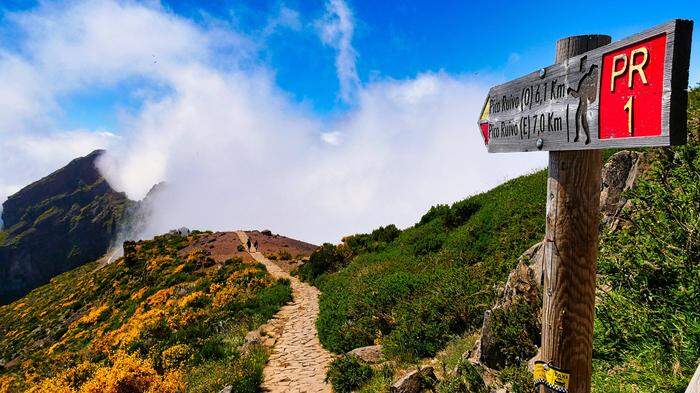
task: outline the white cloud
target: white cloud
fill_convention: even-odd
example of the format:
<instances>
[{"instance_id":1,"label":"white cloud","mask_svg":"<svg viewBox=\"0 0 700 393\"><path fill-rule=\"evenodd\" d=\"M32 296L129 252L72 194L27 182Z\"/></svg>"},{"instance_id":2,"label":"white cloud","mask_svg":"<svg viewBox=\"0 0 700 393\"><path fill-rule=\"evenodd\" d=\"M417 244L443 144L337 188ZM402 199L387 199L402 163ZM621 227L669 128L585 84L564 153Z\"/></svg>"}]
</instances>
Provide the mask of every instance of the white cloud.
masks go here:
<instances>
[{"instance_id":1,"label":"white cloud","mask_svg":"<svg viewBox=\"0 0 700 393\"><path fill-rule=\"evenodd\" d=\"M53 133L39 136L26 133L14 135L0 139L0 194L0 201L28 184L52 172L77 157L85 155L93 150L101 148L109 148L117 143L119 138L110 132L98 131L73 130Z\"/></svg>"},{"instance_id":2,"label":"white cloud","mask_svg":"<svg viewBox=\"0 0 700 393\"><path fill-rule=\"evenodd\" d=\"M71 3L68 7L47 7L15 16L31 38L23 53L0 57L0 81L22 78L28 97L0 96L0 101L17 103L0 108L0 122L13 129L0 145L0 155L13 157L0 163L0 197L96 147L108 147L108 154L99 165L112 185L139 199L158 181L165 180L170 186L159 195L149 235L180 226L218 230L265 228L313 242L336 241L343 235L391 223L403 226L413 224L431 204L451 202L491 187L508 178L545 166L545 155L488 155L474 122L487 91L487 81L441 73L422 74L412 79L395 80L379 77L362 87L355 71L356 54L352 48L352 14L343 1L329 2L326 39L338 47L338 74L352 87L353 107L335 120L323 119L293 101L275 84L272 70L260 65L238 66L239 59L250 59L252 42L240 32L198 26L159 7L104 0ZM57 94L122 83L132 77L157 83L167 93L138 95L145 100L138 110L123 117L115 136L101 131L67 131L50 128ZM220 37L227 37L227 67L221 67L220 46ZM50 132L34 133L27 124L46 122ZM152 53L157 53L157 63L153 64ZM113 44L116 54L108 53Z\"/></svg>"},{"instance_id":3,"label":"white cloud","mask_svg":"<svg viewBox=\"0 0 700 393\"><path fill-rule=\"evenodd\" d=\"M277 14L268 20L267 24L263 30L263 37L268 36L278 31L282 28L286 28L295 31L299 31L302 27L301 19L297 11L284 5L281 5Z\"/></svg>"},{"instance_id":4,"label":"white cloud","mask_svg":"<svg viewBox=\"0 0 700 393\"><path fill-rule=\"evenodd\" d=\"M324 43L336 49L336 70L340 85L340 98L347 103L351 103L355 99L355 94L360 87L360 80L356 69L357 53L352 45L352 40L354 32L354 22L352 12L344 0L329 0L326 4L326 12L322 21L319 22L320 36Z\"/></svg>"}]
</instances>

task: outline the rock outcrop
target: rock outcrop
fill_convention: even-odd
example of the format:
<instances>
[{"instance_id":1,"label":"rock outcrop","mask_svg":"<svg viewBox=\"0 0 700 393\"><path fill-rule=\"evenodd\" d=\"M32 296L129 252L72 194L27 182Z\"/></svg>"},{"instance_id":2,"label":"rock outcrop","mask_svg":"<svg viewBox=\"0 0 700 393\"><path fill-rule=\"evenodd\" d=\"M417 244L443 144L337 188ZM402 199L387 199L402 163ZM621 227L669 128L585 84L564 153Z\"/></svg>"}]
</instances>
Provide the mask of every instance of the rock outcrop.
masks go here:
<instances>
[{"instance_id":1,"label":"rock outcrop","mask_svg":"<svg viewBox=\"0 0 700 393\"><path fill-rule=\"evenodd\" d=\"M504 350L499 327L496 321L503 317L516 312L523 314L517 316L522 325L533 328L540 326L541 310L542 265L544 248L542 241L528 249L519 259L517 267L511 272L498 300L494 306L485 313L480 339L477 342L470 358L474 363L478 363L490 368L500 369L508 363L510 353ZM523 341L520 346L525 352L540 345L538 332L529 331L526 327L518 338ZM523 309L535 311L528 313L521 313Z\"/></svg>"},{"instance_id":2,"label":"rock outcrop","mask_svg":"<svg viewBox=\"0 0 700 393\"><path fill-rule=\"evenodd\" d=\"M511 273L498 299L492 308L485 313L480 337L472 350L465 354L469 361L482 367L485 373L490 375L503 367L508 348L504 348L504 341L497 339L502 333L494 320L496 315L502 315L511 311L516 312L514 305L527 305L528 309L535 311L519 316L518 325L539 325L541 317L541 301L543 281L543 242L534 245L521 256L516 267ZM629 203L623 194L634 186L646 168L644 153L629 151L620 151L610 157L602 170L602 186L600 200L601 224L613 230L622 225L620 213ZM528 336L526 346L531 344L535 351L540 345L539 334L529 335L525 334L521 337ZM534 353L529 359L530 368L538 355ZM488 386L497 385L497 381L487 382ZM518 358L520 362L529 358Z\"/></svg>"},{"instance_id":3,"label":"rock outcrop","mask_svg":"<svg viewBox=\"0 0 700 393\"><path fill-rule=\"evenodd\" d=\"M95 167L95 162L104 151L98 150L86 156L73 160L67 165L42 179L27 186L3 202L2 218L5 228L0 234L0 304L9 303L48 281L56 275L103 256L118 232L122 229L124 219L135 204L124 195L113 190Z\"/></svg>"},{"instance_id":4,"label":"rock outcrop","mask_svg":"<svg viewBox=\"0 0 700 393\"><path fill-rule=\"evenodd\" d=\"M367 363L374 364L382 362L384 360L384 356L382 352L382 345L374 345L370 346L362 347L351 350L346 354L353 355L357 357L363 361Z\"/></svg>"},{"instance_id":5,"label":"rock outcrop","mask_svg":"<svg viewBox=\"0 0 700 393\"><path fill-rule=\"evenodd\" d=\"M434 385L437 380L433 366L425 366L419 369L411 371L406 374L395 382L389 389L390 393L419 393Z\"/></svg>"},{"instance_id":6,"label":"rock outcrop","mask_svg":"<svg viewBox=\"0 0 700 393\"><path fill-rule=\"evenodd\" d=\"M634 186L635 183L645 168L645 164L644 153L631 151L620 151L609 158L602 171L602 186L600 198L600 202L601 218L602 224L612 229L618 228L620 222L620 212L627 205L628 201L623 194Z\"/></svg>"}]
</instances>

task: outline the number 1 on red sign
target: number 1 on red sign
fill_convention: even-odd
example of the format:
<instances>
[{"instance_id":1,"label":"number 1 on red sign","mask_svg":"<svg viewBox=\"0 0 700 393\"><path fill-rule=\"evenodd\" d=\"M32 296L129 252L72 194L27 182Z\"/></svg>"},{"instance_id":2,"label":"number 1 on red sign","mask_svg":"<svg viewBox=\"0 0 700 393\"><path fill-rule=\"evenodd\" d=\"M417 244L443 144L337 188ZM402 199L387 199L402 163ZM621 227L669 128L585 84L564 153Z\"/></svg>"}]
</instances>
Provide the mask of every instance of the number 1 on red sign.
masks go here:
<instances>
[{"instance_id":1,"label":"number 1 on red sign","mask_svg":"<svg viewBox=\"0 0 700 393\"><path fill-rule=\"evenodd\" d=\"M631 137L633 134L633 96L630 96L626 104L625 103L624 109L627 113L627 118L628 132Z\"/></svg>"}]
</instances>

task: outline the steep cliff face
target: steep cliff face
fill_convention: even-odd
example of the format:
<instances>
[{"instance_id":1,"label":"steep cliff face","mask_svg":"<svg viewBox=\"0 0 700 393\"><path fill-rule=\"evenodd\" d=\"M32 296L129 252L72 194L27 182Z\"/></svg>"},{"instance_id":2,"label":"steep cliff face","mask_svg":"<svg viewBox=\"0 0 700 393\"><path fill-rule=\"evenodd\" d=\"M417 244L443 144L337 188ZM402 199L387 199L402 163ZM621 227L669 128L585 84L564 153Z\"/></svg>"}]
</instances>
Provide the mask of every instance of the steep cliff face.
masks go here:
<instances>
[{"instance_id":1,"label":"steep cliff face","mask_svg":"<svg viewBox=\"0 0 700 393\"><path fill-rule=\"evenodd\" d=\"M95 167L95 161L104 151L98 150L86 156L73 160L69 164L40 180L29 185L7 199L3 204L2 214L3 230L0 234L0 304L5 304L22 296L34 288L47 282L56 275L98 258L104 254L125 220L127 213L136 205L124 195L113 190Z\"/></svg>"}]
</instances>

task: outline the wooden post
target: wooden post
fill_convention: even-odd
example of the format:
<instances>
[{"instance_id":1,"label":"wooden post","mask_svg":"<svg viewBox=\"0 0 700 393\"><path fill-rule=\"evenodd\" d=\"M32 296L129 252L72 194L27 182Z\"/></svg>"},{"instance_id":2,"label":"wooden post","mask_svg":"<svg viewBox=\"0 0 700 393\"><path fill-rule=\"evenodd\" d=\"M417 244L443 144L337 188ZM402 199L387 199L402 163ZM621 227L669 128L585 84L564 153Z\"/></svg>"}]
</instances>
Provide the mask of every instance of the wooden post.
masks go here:
<instances>
[{"instance_id":1,"label":"wooden post","mask_svg":"<svg viewBox=\"0 0 700 393\"><path fill-rule=\"evenodd\" d=\"M591 373L592 341L594 314L596 265L598 242L599 202L601 183L601 150L582 150L578 151L550 151L549 156L549 168L545 246L541 361L569 373L569 393L589 393L591 388ZM562 62L569 58L610 43L610 37L603 35L585 35L561 39L557 43L556 62ZM544 393L551 390L540 384L540 392Z\"/></svg>"}]
</instances>

